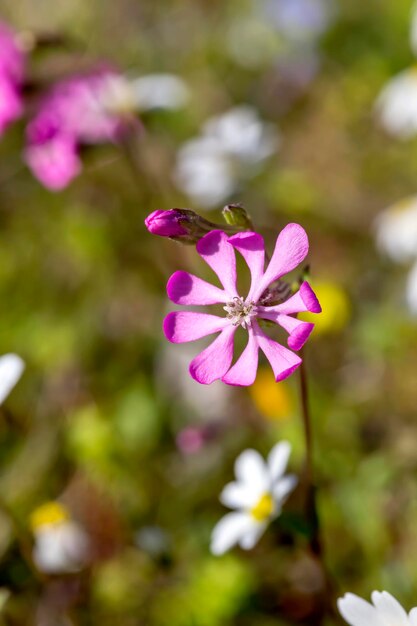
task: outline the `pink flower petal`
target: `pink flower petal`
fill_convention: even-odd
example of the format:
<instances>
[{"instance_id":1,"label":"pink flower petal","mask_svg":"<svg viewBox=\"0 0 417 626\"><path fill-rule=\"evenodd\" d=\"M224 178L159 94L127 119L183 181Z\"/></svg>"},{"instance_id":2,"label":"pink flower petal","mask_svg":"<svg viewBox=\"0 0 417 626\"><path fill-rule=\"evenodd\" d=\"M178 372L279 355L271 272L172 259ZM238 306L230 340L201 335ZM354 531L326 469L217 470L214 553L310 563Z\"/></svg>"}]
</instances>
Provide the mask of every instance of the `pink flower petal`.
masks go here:
<instances>
[{"instance_id":1,"label":"pink flower petal","mask_svg":"<svg viewBox=\"0 0 417 626\"><path fill-rule=\"evenodd\" d=\"M228 302L228 295L222 290L215 286L193 275L183 271L177 271L170 278L167 285L167 293L170 300L177 304L184 305L204 305L215 304L221 302Z\"/></svg>"},{"instance_id":2,"label":"pink flower petal","mask_svg":"<svg viewBox=\"0 0 417 626\"><path fill-rule=\"evenodd\" d=\"M180 343L193 341L222 330L226 327L230 326L230 320L210 314L188 311L176 311L168 314L164 320L163 329L166 338L173 343Z\"/></svg>"},{"instance_id":3,"label":"pink flower petal","mask_svg":"<svg viewBox=\"0 0 417 626\"><path fill-rule=\"evenodd\" d=\"M258 364L258 354L259 348L256 336L252 329L249 327L248 332L249 336L247 345L243 352L237 361L222 379L226 383L230 385L241 386L249 386L254 383L256 376Z\"/></svg>"},{"instance_id":4,"label":"pink flower petal","mask_svg":"<svg viewBox=\"0 0 417 626\"><path fill-rule=\"evenodd\" d=\"M237 328L229 323L231 322L227 319L224 321L228 324L217 338L212 343L191 362L189 370L192 377L202 384L209 384L223 377L230 367L233 357L233 338Z\"/></svg>"},{"instance_id":5,"label":"pink flower petal","mask_svg":"<svg viewBox=\"0 0 417 626\"><path fill-rule=\"evenodd\" d=\"M302 362L301 358L283 346L268 337L257 325L252 324L256 331L259 346L264 353L272 368L275 376L276 382L283 380L292 374Z\"/></svg>"},{"instance_id":6,"label":"pink flower petal","mask_svg":"<svg viewBox=\"0 0 417 626\"><path fill-rule=\"evenodd\" d=\"M264 272L265 252L264 240L262 236L253 232L243 232L235 235L227 240L241 253L247 264L251 273L251 285L247 299L250 301L262 278Z\"/></svg>"},{"instance_id":7,"label":"pink flower petal","mask_svg":"<svg viewBox=\"0 0 417 626\"><path fill-rule=\"evenodd\" d=\"M236 261L233 246L228 241L228 236L223 232L219 230L209 232L198 242L196 247L199 254L206 262L216 274L227 293L229 299L238 295L236 289Z\"/></svg>"},{"instance_id":8,"label":"pink flower petal","mask_svg":"<svg viewBox=\"0 0 417 626\"><path fill-rule=\"evenodd\" d=\"M290 348L297 351L301 349L309 337L314 327L314 323L305 322L297 319L297 318L278 313L265 311L265 312L260 313L260 317L273 321L283 327L289 334L287 342Z\"/></svg>"},{"instance_id":9,"label":"pink flower petal","mask_svg":"<svg viewBox=\"0 0 417 626\"><path fill-rule=\"evenodd\" d=\"M277 239L273 255L264 275L258 286L255 294L254 292L254 299L258 299L266 288L274 281L296 268L304 259L308 252L309 246L307 234L301 226L294 223L290 223L282 230Z\"/></svg>"},{"instance_id":10,"label":"pink flower petal","mask_svg":"<svg viewBox=\"0 0 417 626\"><path fill-rule=\"evenodd\" d=\"M79 158L74 140L70 138L59 135L44 143L30 145L25 152L25 159L27 164L36 178L47 188L53 191L58 191L66 187L81 171L81 163Z\"/></svg>"},{"instance_id":11,"label":"pink flower petal","mask_svg":"<svg viewBox=\"0 0 417 626\"><path fill-rule=\"evenodd\" d=\"M290 314L295 313L306 312L321 313L321 307L316 296L308 282L306 281L300 286L300 290L283 303L273 306L266 307L258 306L259 317L264 317L264 313L268 312L269 313Z\"/></svg>"}]
</instances>

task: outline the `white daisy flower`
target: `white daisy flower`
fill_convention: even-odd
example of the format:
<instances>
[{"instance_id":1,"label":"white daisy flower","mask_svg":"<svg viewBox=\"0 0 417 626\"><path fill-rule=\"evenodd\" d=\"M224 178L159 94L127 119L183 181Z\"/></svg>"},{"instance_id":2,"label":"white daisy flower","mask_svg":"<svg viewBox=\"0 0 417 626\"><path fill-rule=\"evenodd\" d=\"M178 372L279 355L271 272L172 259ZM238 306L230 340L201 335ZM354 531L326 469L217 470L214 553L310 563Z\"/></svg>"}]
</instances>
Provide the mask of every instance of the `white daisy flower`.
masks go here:
<instances>
[{"instance_id":1,"label":"white daisy flower","mask_svg":"<svg viewBox=\"0 0 417 626\"><path fill-rule=\"evenodd\" d=\"M240 454L235 463L235 474L238 481L227 484L221 493L220 499L223 504L237 510L225 515L213 529L211 541L211 551L217 555L221 555L238 543L244 550L253 548L271 521L280 515L284 501L297 484L297 478L293 475L284 475L287 465L291 450L289 442L283 441L276 445L271 451L266 462L256 450L249 449Z\"/></svg>"},{"instance_id":2,"label":"white daisy flower","mask_svg":"<svg viewBox=\"0 0 417 626\"><path fill-rule=\"evenodd\" d=\"M89 542L87 534L80 525L70 518L68 511L59 502L49 502L36 509L31 516L31 524L34 536L33 560L39 570L47 574L62 574L80 571L89 561Z\"/></svg>"},{"instance_id":3,"label":"white daisy flower","mask_svg":"<svg viewBox=\"0 0 417 626\"><path fill-rule=\"evenodd\" d=\"M249 178L257 173L261 163L275 152L279 144L278 134L274 125L262 122L254 108L247 106L238 106L219 116L209 119L203 127L201 135L185 143L178 152L176 170L174 176L178 186L202 207L211 208L228 198L237 188L241 180Z\"/></svg>"},{"instance_id":4,"label":"white daisy flower","mask_svg":"<svg viewBox=\"0 0 417 626\"><path fill-rule=\"evenodd\" d=\"M10 353L0 357L0 405L5 400L19 380L24 370L25 366L24 362L17 354Z\"/></svg>"},{"instance_id":5,"label":"white daisy flower","mask_svg":"<svg viewBox=\"0 0 417 626\"><path fill-rule=\"evenodd\" d=\"M417 608L413 608L408 615L396 599L392 595L385 591L382 592L374 591L371 596L373 604L367 602L361 598L354 594L348 593L342 598L338 599L338 608L340 613L346 622L351 626L417 626Z\"/></svg>"},{"instance_id":6,"label":"white daisy flower","mask_svg":"<svg viewBox=\"0 0 417 626\"><path fill-rule=\"evenodd\" d=\"M376 102L376 112L381 124L387 132L400 139L408 139L414 136L417 132L417 68L413 67L403 71L392 79L382 91Z\"/></svg>"},{"instance_id":7,"label":"white daisy flower","mask_svg":"<svg viewBox=\"0 0 417 626\"><path fill-rule=\"evenodd\" d=\"M378 216L375 223L376 240L378 248L385 254L394 261L400 263L407 262L417 258L417 195L402 200L389 207Z\"/></svg>"}]
</instances>

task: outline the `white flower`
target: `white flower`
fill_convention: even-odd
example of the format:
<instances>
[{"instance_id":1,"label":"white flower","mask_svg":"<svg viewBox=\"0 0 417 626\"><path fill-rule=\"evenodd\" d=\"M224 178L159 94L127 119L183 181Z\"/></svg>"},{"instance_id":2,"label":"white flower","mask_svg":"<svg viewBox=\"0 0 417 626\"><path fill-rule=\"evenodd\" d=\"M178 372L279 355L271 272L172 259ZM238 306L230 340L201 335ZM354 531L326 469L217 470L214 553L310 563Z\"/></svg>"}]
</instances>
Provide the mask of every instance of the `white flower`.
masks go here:
<instances>
[{"instance_id":1,"label":"white flower","mask_svg":"<svg viewBox=\"0 0 417 626\"><path fill-rule=\"evenodd\" d=\"M280 515L283 503L298 481L294 475L284 475L287 465L291 450L289 442L283 441L275 446L271 451L266 463L259 453L251 449L245 451L236 459L235 466L236 481L226 485L221 494L220 499L223 504L237 510L227 514L216 525L212 533L211 548L212 552L217 555L222 554L238 543L244 550L253 548L271 520Z\"/></svg>"},{"instance_id":2,"label":"white flower","mask_svg":"<svg viewBox=\"0 0 417 626\"><path fill-rule=\"evenodd\" d=\"M87 563L89 556L89 542L87 534L79 524L69 518L67 510L57 502L50 502L41 506L32 514L31 521L34 537L33 560L38 569L47 574L58 574L75 572L81 570Z\"/></svg>"},{"instance_id":3,"label":"white flower","mask_svg":"<svg viewBox=\"0 0 417 626\"><path fill-rule=\"evenodd\" d=\"M10 353L0 357L0 405L4 401L19 380L24 370L25 366L24 362L18 355Z\"/></svg>"},{"instance_id":4,"label":"white flower","mask_svg":"<svg viewBox=\"0 0 417 626\"><path fill-rule=\"evenodd\" d=\"M385 591L381 592L375 591L372 594L372 605L354 594L348 593L342 598L338 600L338 608L342 616L350 626L417 626L417 608L412 609L408 614L394 597Z\"/></svg>"},{"instance_id":5,"label":"white flower","mask_svg":"<svg viewBox=\"0 0 417 626\"><path fill-rule=\"evenodd\" d=\"M417 196L412 196L389 207L378 216L375 223L376 237L377 247L384 253L396 262L400 263L409 261L417 258Z\"/></svg>"},{"instance_id":6,"label":"white flower","mask_svg":"<svg viewBox=\"0 0 417 626\"><path fill-rule=\"evenodd\" d=\"M382 125L387 132L401 139L409 139L417 133L417 67L412 67L402 72L391 80L382 91L376 103L376 112Z\"/></svg>"},{"instance_id":7,"label":"white flower","mask_svg":"<svg viewBox=\"0 0 417 626\"><path fill-rule=\"evenodd\" d=\"M222 115L209 119L205 124L200 136L185 143L178 153L175 179L178 186L201 206L211 208L229 197L237 187L240 181L256 174L261 163L275 152L279 144L278 135L273 124L266 124L260 120L256 111L248 106L238 106Z\"/></svg>"}]
</instances>

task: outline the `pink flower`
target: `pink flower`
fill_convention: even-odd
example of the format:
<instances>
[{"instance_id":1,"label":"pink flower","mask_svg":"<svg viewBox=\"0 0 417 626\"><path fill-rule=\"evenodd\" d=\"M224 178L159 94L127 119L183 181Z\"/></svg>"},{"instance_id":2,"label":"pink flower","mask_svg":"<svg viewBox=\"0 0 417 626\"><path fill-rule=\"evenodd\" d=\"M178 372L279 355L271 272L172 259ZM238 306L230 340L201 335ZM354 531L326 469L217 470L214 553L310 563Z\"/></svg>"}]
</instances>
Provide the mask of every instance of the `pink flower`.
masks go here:
<instances>
[{"instance_id":1,"label":"pink flower","mask_svg":"<svg viewBox=\"0 0 417 626\"><path fill-rule=\"evenodd\" d=\"M23 102L21 90L24 74L26 60L26 56L18 45L15 35L6 24L0 22L0 137L10 124L20 117L23 111Z\"/></svg>"},{"instance_id":2,"label":"pink flower","mask_svg":"<svg viewBox=\"0 0 417 626\"><path fill-rule=\"evenodd\" d=\"M78 155L80 146L84 144L94 144L106 142L117 142L122 136L128 125L126 113L118 110L116 104L120 104L120 93L124 88L124 78L112 70L100 69L88 75L73 77L57 83L41 102L37 113L27 127L27 147L25 151L25 160L35 176L49 189L56 190L64 188L81 171L81 163Z\"/></svg>"},{"instance_id":3,"label":"pink flower","mask_svg":"<svg viewBox=\"0 0 417 626\"><path fill-rule=\"evenodd\" d=\"M307 255L309 246L307 235L299 224L288 224L278 236L274 252L265 270L265 248L262 236L254 232L243 232L230 237L220 230L211 231L197 243L197 251L219 278L222 289L186 272L178 271L172 275L167 286L168 296L174 303L187 306L216 304L221 302L226 313L225 317L195 311L178 311L168 314L164 321L164 333L168 340L174 343L193 341L214 333L220 333L214 341L191 362L189 370L192 377L202 384L209 384L219 379L230 385L247 386L253 384L256 377L259 348L271 364L277 382L286 378L301 364L301 358L266 335L259 324L260 318L277 323L289 334L288 345L292 350L299 350L307 340L315 324L299 320L291 314L308 311L318 313L322 309L308 282L303 282L298 292L281 304L267 304L270 299L269 285L298 266ZM244 298L239 295L236 285L236 261L234 249L238 250L246 261L251 274L251 283L248 295ZM248 340L245 350L232 366L234 337L239 326L248 331Z\"/></svg>"},{"instance_id":4,"label":"pink flower","mask_svg":"<svg viewBox=\"0 0 417 626\"><path fill-rule=\"evenodd\" d=\"M16 85L7 77L0 73L0 136L3 134L7 127L21 116L23 111L23 103L20 91Z\"/></svg>"},{"instance_id":5,"label":"pink flower","mask_svg":"<svg viewBox=\"0 0 417 626\"><path fill-rule=\"evenodd\" d=\"M26 58L25 54L19 45L15 33L7 25L0 21L0 74L9 77L9 79L16 83L20 83L23 81L25 68Z\"/></svg>"}]
</instances>

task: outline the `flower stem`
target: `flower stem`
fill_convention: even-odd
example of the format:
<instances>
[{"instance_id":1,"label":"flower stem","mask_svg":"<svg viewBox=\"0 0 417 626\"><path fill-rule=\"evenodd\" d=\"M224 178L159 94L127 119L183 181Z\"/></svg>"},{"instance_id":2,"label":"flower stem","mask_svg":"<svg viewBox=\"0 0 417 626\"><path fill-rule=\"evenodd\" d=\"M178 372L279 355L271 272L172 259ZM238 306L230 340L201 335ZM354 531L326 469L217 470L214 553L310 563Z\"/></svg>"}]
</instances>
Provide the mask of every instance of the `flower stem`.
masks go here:
<instances>
[{"instance_id":1,"label":"flower stem","mask_svg":"<svg viewBox=\"0 0 417 626\"><path fill-rule=\"evenodd\" d=\"M306 510L306 516L310 531L309 544L312 553L321 560L323 552L322 541L321 542L319 517L317 508L316 491L314 477L312 419L309 404L308 392L307 371L305 363L305 357L302 353L302 362L299 368L300 394L306 454L305 459L304 477L306 492L306 500L305 504Z\"/></svg>"}]
</instances>

